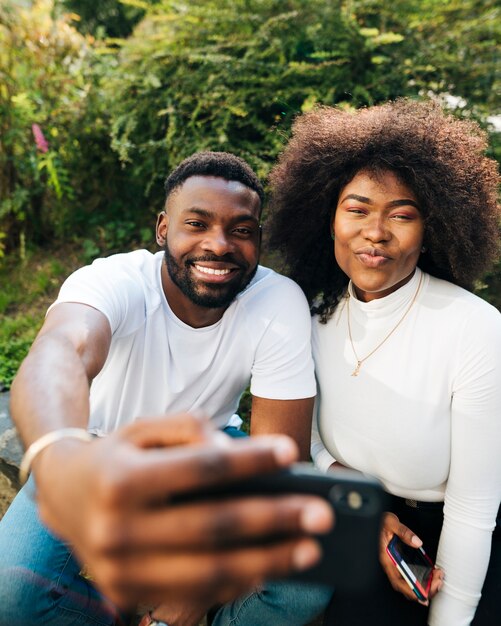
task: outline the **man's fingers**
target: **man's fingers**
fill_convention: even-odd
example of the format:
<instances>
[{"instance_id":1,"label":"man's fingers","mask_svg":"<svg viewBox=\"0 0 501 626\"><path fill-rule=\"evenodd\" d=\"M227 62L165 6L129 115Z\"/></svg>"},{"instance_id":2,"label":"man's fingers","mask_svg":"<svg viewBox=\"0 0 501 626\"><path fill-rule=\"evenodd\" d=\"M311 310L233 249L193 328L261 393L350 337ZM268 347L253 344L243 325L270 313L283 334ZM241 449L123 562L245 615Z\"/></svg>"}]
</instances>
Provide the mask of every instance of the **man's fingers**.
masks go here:
<instances>
[{"instance_id":1,"label":"man's fingers","mask_svg":"<svg viewBox=\"0 0 501 626\"><path fill-rule=\"evenodd\" d=\"M172 553L153 551L148 555L130 555L114 562L111 568L103 564L96 574L96 581L99 586L101 578L107 585L101 587L111 600L122 606L126 606L135 600L161 602L165 590L176 591L181 595L191 594L195 597L207 595L209 589L215 594L228 587L250 588L268 578L279 578L287 576L292 572L307 569L317 563L321 556L321 549L314 539L300 539L272 544L262 547L255 546L216 552Z\"/></svg>"},{"instance_id":2,"label":"man's fingers","mask_svg":"<svg viewBox=\"0 0 501 626\"><path fill-rule=\"evenodd\" d=\"M209 440L213 429L210 424L208 417L200 412L189 412L174 415L142 418L129 425L120 431L120 437L141 448L167 447L178 445L194 443L201 443Z\"/></svg>"},{"instance_id":3,"label":"man's fingers","mask_svg":"<svg viewBox=\"0 0 501 626\"><path fill-rule=\"evenodd\" d=\"M262 540L266 537L289 536L307 533L324 533L329 531L333 524L333 511L329 504L319 498L300 495L239 498L228 501L213 501L164 507L148 511L132 519L128 525L121 518L115 528L111 525L104 530L103 540L107 541L108 552L118 553L128 550L132 545L136 551L151 548L179 550L186 548L199 550L225 547L252 540Z\"/></svg>"},{"instance_id":4,"label":"man's fingers","mask_svg":"<svg viewBox=\"0 0 501 626\"><path fill-rule=\"evenodd\" d=\"M106 475L102 475L95 489L102 489L102 497L112 504L133 508L145 504L157 503L176 494L202 490L207 487L230 482L275 470L287 465L297 459L297 447L290 438L280 435L274 435L232 441L230 446L200 444L170 448L166 450L159 448L144 450L132 445L122 446L120 454L124 462L119 464L120 470L109 467Z\"/></svg>"}]
</instances>

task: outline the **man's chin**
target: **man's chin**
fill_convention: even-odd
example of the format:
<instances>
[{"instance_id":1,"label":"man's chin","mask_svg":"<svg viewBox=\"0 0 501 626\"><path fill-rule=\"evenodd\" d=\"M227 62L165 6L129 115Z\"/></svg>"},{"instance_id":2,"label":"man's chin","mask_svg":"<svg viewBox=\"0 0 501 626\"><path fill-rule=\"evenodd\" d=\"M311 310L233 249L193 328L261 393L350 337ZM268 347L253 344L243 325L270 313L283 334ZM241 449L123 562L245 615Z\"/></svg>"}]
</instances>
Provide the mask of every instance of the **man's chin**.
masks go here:
<instances>
[{"instance_id":1,"label":"man's chin","mask_svg":"<svg viewBox=\"0 0 501 626\"><path fill-rule=\"evenodd\" d=\"M191 301L200 306L207 308L223 308L229 306L234 300L241 290L231 290L211 289L210 291L206 290L197 290L195 293L191 294Z\"/></svg>"}]
</instances>

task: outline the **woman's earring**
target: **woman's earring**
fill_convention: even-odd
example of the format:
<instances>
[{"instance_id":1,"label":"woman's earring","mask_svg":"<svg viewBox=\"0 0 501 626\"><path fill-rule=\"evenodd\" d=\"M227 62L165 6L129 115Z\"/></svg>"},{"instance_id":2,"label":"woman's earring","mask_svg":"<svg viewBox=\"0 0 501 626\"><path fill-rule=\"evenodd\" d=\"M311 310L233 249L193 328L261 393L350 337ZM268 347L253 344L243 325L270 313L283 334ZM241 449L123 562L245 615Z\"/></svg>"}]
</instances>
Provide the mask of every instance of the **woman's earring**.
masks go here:
<instances>
[{"instance_id":1,"label":"woman's earring","mask_svg":"<svg viewBox=\"0 0 501 626\"><path fill-rule=\"evenodd\" d=\"M331 239L334 240L335 240L335 234L332 228L331 231Z\"/></svg>"},{"instance_id":2,"label":"woman's earring","mask_svg":"<svg viewBox=\"0 0 501 626\"><path fill-rule=\"evenodd\" d=\"M422 246L421 251L421 253L425 253L427 250L428 249L424 246Z\"/></svg>"}]
</instances>

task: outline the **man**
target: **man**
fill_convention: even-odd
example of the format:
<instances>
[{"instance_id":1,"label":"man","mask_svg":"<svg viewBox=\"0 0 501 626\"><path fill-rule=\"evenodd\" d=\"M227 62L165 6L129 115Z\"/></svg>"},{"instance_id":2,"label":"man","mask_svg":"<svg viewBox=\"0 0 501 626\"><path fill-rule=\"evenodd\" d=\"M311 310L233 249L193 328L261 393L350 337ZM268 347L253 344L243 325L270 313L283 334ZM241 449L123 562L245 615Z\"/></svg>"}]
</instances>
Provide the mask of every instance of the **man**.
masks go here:
<instances>
[{"instance_id":1,"label":"man","mask_svg":"<svg viewBox=\"0 0 501 626\"><path fill-rule=\"evenodd\" d=\"M157 241L164 251L153 255L143 250L102 259L76 272L66 281L13 385L11 408L35 475L39 520L28 490L34 490L32 481L23 489L0 525L0 624L118 624L136 603L205 602L233 596L270 576L279 576L311 566L320 556L317 544L305 535L328 530L332 522L328 508L316 498L239 499L209 504L168 505L172 495L274 469L295 460L297 452L291 439L278 436L231 442L212 426L235 428L239 396L251 379L253 434L287 433L298 443L300 458L308 458L311 410L315 390L309 344L309 312L297 285L258 264L263 189L247 163L230 154L207 152L186 159L166 180L166 206L157 223ZM290 539L259 547L247 541L281 532L289 533ZM91 573L95 586L79 574L82 562ZM85 442L86 430L99 437Z\"/></svg>"}]
</instances>

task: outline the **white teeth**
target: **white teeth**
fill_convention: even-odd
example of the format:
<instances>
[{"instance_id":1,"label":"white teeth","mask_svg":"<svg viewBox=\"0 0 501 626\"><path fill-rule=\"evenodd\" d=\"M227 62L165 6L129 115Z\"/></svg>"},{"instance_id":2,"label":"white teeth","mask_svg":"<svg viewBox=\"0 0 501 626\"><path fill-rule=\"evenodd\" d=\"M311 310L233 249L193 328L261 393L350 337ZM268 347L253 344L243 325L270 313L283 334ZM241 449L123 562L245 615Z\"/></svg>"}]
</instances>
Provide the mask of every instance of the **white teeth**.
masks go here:
<instances>
[{"instance_id":1,"label":"white teeth","mask_svg":"<svg viewBox=\"0 0 501 626\"><path fill-rule=\"evenodd\" d=\"M214 275L225 275L230 273L232 271L229 269L216 269L205 267L199 265L195 265L196 269L201 272L204 273Z\"/></svg>"}]
</instances>

